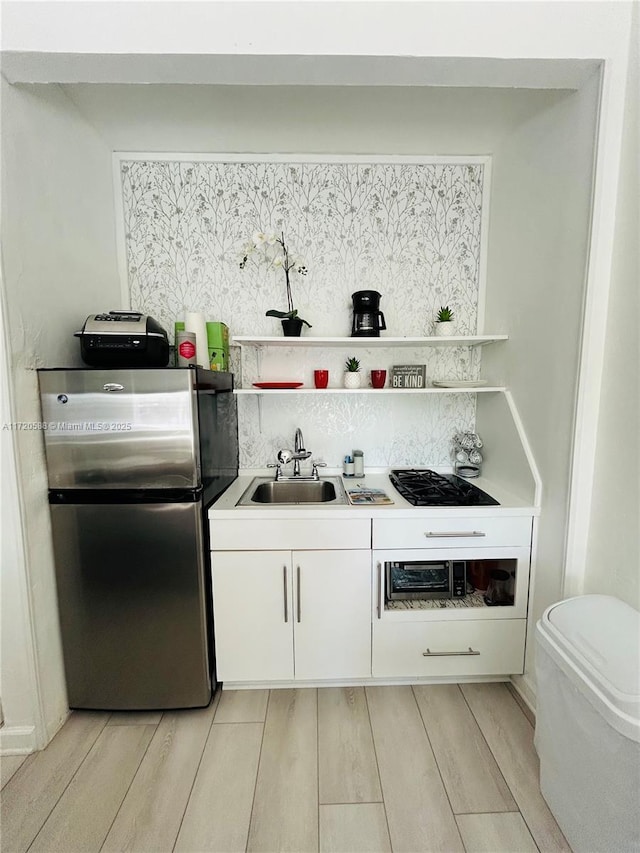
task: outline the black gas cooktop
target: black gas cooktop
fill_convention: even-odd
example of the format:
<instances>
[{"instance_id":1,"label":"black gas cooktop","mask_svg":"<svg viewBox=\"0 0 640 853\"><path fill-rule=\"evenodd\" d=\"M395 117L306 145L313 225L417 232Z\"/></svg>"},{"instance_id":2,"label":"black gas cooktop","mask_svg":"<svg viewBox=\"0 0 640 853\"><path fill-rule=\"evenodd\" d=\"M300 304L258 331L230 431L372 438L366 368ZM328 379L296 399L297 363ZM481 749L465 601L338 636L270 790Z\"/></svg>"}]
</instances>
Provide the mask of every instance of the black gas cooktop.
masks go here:
<instances>
[{"instance_id":1,"label":"black gas cooktop","mask_svg":"<svg viewBox=\"0 0 640 853\"><path fill-rule=\"evenodd\" d=\"M393 485L403 498L415 506L472 506L499 505L499 502L477 487L462 478L455 475L442 475L428 469L395 469L390 472L390 479Z\"/></svg>"}]
</instances>

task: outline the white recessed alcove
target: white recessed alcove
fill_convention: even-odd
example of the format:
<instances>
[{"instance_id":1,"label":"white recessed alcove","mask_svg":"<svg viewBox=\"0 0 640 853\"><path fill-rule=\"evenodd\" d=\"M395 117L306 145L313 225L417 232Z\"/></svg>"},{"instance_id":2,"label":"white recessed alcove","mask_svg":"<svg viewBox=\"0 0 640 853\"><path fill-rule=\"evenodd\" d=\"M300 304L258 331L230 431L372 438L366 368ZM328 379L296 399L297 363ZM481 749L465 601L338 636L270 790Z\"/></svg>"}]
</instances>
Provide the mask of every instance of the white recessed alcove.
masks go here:
<instances>
[{"instance_id":1,"label":"white recessed alcove","mask_svg":"<svg viewBox=\"0 0 640 853\"><path fill-rule=\"evenodd\" d=\"M613 488L598 470L597 444L618 188L631 24L627 4L479 3L286 3L173 3L154 10L155 3L5 3L3 8L2 107L4 317L11 396L3 401L4 421L39 421L35 366L81 366L74 333L89 314L121 306L113 168L113 152L303 156L489 156L491 161L483 330L510 335L508 342L482 349L483 373L510 389L544 484L530 625L550 602L584 588L594 478ZM2 747L31 749L47 742L67 714L59 640L41 435L18 432L3 452L16 466L2 520L25 530L3 580L3 599L26 602L3 617L3 643L7 660L1 689L5 718ZM478 394L477 429L498 435L502 396ZM532 695L534 687L526 673L523 689ZM616 435L609 424L601 442Z\"/></svg>"}]
</instances>

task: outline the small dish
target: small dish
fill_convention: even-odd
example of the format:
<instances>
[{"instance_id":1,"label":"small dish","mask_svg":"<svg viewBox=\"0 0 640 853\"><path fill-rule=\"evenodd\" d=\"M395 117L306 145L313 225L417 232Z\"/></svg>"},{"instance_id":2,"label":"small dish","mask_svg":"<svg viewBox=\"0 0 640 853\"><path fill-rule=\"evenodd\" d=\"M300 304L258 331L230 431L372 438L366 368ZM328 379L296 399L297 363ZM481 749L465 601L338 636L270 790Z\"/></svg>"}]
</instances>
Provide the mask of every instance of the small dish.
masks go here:
<instances>
[{"instance_id":1,"label":"small dish","mask_svg":"<svg viewBox=\"0 0 640 853\"><path fill-rule=\"evenodd\" d=\"M487 380L482 379L476 380L466 380L445 379L441 380L432 380L432 384L434 387L445 388L472 388L487 386Z\"/></svg>"},{"instance_id":2,"label":"small dish","mask_svg":"<svg viewBox=\"0 0 640 853\"><path fill-rule=\"evenodd\" d=\"M262 389L270 389L274 390L279 389L294 389L302 386L304 382L288 381L281 381L279 382L275 381L253 382L252 384L256 387Z\"/></svg>"}]
</instances>

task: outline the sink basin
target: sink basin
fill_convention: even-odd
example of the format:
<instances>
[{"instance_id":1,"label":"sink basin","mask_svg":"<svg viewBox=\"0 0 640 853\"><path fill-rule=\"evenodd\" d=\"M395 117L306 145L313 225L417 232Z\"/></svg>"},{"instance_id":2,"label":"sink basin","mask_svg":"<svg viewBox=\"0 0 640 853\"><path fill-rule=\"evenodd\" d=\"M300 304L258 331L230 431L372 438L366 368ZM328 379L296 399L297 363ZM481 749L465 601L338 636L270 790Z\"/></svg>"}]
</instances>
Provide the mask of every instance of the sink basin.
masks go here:
<instances>
[{"instance_id":1,"label":"sink basin","mask_svg":"<svg viewBox=\"0 0 640 853\"><path fill-rule=\"evenodd\" d=\"M239 507L260 504L347 504L347 499L339 478L325 478L318 480L282 480L277 482L273 479L255 478L238 503Z\"/></svg>"}]
</instances>

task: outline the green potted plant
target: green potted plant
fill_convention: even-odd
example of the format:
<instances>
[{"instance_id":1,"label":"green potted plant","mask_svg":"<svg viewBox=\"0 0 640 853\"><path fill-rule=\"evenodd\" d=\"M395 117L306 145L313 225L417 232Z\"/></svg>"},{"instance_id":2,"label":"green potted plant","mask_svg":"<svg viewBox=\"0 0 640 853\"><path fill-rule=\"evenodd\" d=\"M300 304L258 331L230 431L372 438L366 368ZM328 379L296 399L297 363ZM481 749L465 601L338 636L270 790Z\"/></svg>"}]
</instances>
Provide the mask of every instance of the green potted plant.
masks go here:
<instances>
[{"instance_id":1,"label":"green potted plant","mask_svg":"<svg viewBox=\"0 0 640 853\"><path fill-rule=\"evenodd\" d=\"M307 268L301 259L295 257L290 253L285 241L283 231L280 237L262 232L254 234L252 242L245 246L239 268L244 269L252 253L257 250L263 251L261 261L266 261L271 267L283 269L285 276L287 303L288 311L283 311L271 309L266 312L265 316L280 318L284 336L300 336L303 324L310 328L312 325L298 315L298 311L294 307L291 288L290 273L294 271L301 275L307 275Z\"/></svg>"},{"instance_id":2,"label":"green potted plant","mask_svg":"<svg viewBox=\"0 0 640 853\"><path fill-rule=\"evenodd\" d=\"M454 315L452 310L447 306L442 306L438 312L435 324L435 336L449 336L453 334L454 325L453 322Z\"/></svg>"},{"instance_id":3,"label":"green potted plant","mask_svg":"<svg viewBox=\"0 0 640 853\"><path fill-rule=\"evenodd\" d=\"M344 387L350 389L355 389L360 387L361 382L360 365L360 361L354 357L350 357L345 362Z\"/></svg>"}]
</instances>

